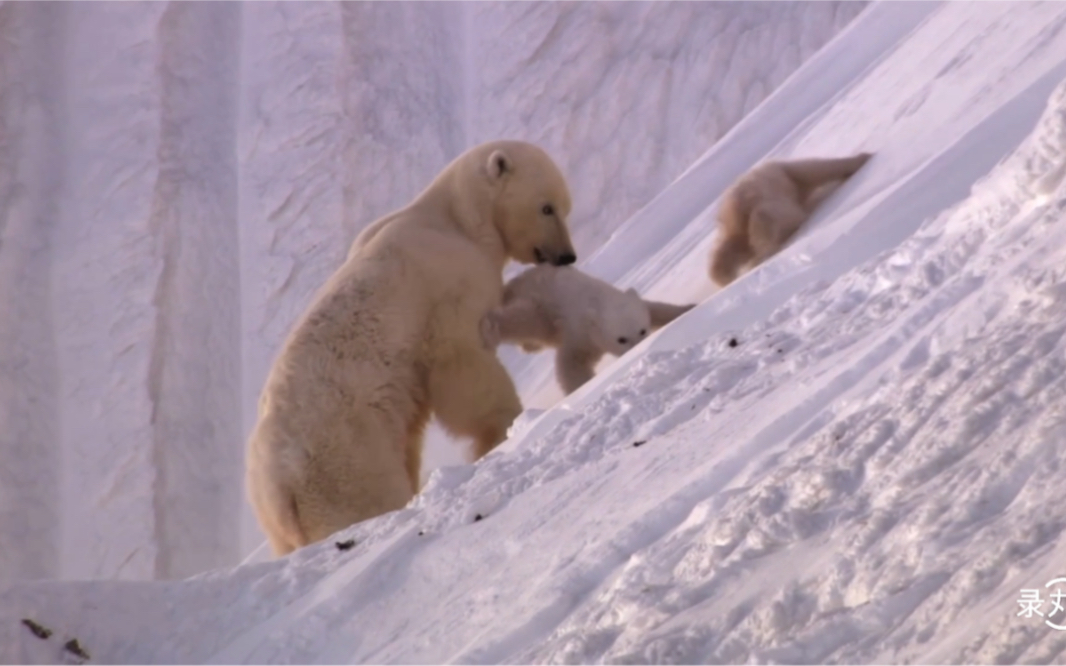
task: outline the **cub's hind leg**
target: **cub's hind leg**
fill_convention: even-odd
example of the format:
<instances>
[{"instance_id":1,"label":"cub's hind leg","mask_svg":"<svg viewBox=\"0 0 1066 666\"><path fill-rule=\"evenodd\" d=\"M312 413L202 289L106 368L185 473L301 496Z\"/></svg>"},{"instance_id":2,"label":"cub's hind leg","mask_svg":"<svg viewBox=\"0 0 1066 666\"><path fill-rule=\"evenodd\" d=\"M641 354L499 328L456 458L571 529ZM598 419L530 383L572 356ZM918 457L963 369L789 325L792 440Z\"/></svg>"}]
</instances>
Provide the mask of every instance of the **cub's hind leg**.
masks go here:
<instances>
[{"instance_id":1,"label":"cub's hind leg","mask_svg":"<svg viewBox=\"0 0 1066 666\"><path fill-rule=\"evenodd\" d=\"M596 365L602 357L602 353L585 347L569 345L565 343L557 350L555 362L556 377L559 384L566 395L571 394L583 385L594 376Z\"/></svg>"},{"instance_id":2,"label":"cub's hind leg","mask_svg":"<svg viewBox=\"0 0 1066 666\"><path fill-rule=\"evenodd\" d=\"M807 214L798 203L787 199L775 199L762 202L752 210L749 220L749 239L754 252L754 264L759 265L781 250L807 220Z\"/></svg>"}]
</instances>

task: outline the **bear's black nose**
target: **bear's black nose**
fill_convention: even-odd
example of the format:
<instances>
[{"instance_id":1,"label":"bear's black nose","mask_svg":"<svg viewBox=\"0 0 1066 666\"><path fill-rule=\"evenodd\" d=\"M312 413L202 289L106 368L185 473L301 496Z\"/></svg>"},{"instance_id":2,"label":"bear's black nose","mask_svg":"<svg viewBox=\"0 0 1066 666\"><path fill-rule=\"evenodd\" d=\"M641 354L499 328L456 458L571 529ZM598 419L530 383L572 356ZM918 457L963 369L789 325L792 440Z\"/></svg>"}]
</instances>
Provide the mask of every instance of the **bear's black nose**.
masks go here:
<instances>
[{"instance_id":1,"label":"bear's black nose","mask_svg":"<svg viewBox=\"0 0 1066 666\"><path fill-rule=\"evenodd\" d=\"M575 254L571 253L567 253L559 256L559 257L556 263L557 266L565 266L570 265L575 263L577 258Z\"/></svg>"}]
</instances>

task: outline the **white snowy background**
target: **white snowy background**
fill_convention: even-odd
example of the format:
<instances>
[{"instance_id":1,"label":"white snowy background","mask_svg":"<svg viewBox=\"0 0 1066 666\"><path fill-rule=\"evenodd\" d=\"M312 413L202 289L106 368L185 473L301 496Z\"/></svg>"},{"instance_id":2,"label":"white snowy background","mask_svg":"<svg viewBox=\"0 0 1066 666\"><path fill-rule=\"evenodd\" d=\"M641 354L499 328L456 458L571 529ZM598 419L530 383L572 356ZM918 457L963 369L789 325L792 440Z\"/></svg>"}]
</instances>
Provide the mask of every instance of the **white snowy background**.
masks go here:
<instances>
[{"instance_id":1,"label":"white snowy background","mask_svg":"<svg viewBox=\"0 0 1066 666\"><path fill-rule=\"evenodd\" d=\"M0 18L0 580L48 578L173 579L236 563L262 540L242 493L244 444L268 367L288 329L363 226L410 200L447 162L475 143L502 137L536 141L557 158L577 196L572 220L578 249L587 256L863 8L856 3L527 3L149 2L41 3L1 2ZM426 468L461 459L461 452L434 433Z\"/></svg>"},{"instance_id":2,"label":"white snowy background","mask_svg":"<svg viewBox=\"0 0 1066 666\"><path fill-rule=\"evenodd\" d=\"M280 560L219 568L184 581L17 581L0 588L0 662L78 661L61 647L73 637L99 662L288 663L739 663L1063 663L1066 615L1049 601L1066 564L1066 107L1066 3L875 3L866 7L823 4L757 5L285 5L0 5L3 129L2 308L3 414L25 437L4 442L4 563L7 578L172 578L248 552L233 536L242 510L226 502L240 457L220 441L244 433L260 377L281 335L362 223L410 195L456 151L495 132L519 132L548 146L572 179L582 268L651 297L702 305L609 366L565 401L552 396L549 355L506 355L530 410L509 441L477 464L442 466L409 507L337 533L357 545L343 552L330 540ZM875 151L865 169L830 198L788 250L719 293L705 277L717 198L736 176L765 158L848 154ZM1020 613L1022 590L1038 591L1045 617ZM410 103L390 87L399 76L424 100ZM35 638L19 620L30 617L55 633ZM381 79L356 64L396 68ZM733 103L731 121L710 121Z\"/></svg>"}]
</instances>

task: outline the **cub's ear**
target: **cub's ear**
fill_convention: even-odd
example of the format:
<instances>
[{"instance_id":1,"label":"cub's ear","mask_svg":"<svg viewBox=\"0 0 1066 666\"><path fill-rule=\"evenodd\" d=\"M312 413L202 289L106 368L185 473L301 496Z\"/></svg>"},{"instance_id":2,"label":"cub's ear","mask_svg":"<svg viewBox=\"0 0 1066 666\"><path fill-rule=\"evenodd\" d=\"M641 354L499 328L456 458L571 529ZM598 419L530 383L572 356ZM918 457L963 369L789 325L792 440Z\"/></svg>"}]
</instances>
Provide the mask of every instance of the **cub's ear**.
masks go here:
<instances>
[{"instance_id":1,"label":"cub's ear","mask_svg":"<svg viewBox=\"0 0 1066 666\"><path fill-rule=\"evenodd\" d=\"M652 301L644 301L648 308L652 327L659 328L666 325L690 310L694 308L696 304L677 305Z\"/></svg>"},{"instance_id":2,"label":"cub's ear","mask_svg":"<svg viewBox=\"0 0 1066 666\"><path fill-rule=\"evenodd\" d=\"M639 293L636 289L631 287L632 288L627 289L625 293L639 298Z\"/></svg>"},{"instance_id":3,"label":"cub's ear","mask_svg":"<svg viewBox=\"0 0 1066 666\"><path fill-rule=\"evenodd\" d=\"M507 174L513 172L514 168L513 163L509 157L503 150L497 149L490 154L487 164L487 168L490 180L497 181L501 179Z\"/></svg>"}]
</instances>

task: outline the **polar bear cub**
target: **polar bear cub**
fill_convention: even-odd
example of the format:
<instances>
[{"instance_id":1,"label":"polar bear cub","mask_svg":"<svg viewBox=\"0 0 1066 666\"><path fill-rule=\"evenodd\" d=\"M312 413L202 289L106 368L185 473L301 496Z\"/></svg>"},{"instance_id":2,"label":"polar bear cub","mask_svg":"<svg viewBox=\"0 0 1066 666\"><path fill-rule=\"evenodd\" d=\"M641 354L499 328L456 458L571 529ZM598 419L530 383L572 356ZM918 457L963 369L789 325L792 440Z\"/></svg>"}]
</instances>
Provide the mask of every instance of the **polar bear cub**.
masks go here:
<instances>
[{"instance_id":1,"label":"polar bear cub","mask_svg":"<svg viewBox=\"0 0 1066 666\"><path fill-rule=\"evenodd\" d=\"M710 255L709 275L722 288L735 280L743 270L754 268L778 252L802 226L835 185L839 185L859 170L873 156L867 152L848 157L766 162L746 173L723 195L718 214L718 239Z\"/></svg>"},{"instance_id":2,"label":"polar bear cub","mask_svg":"<svg viewBox=\"0 0 1066 666\"><path fill-rule=\"evenodd\" d=\"M482 322L482 335L487 346L493 348L501 342L520 345L528 353L552 346L557 349L555 363L557 381L567 395L575 391L593 376L595 366L605 354L620 356L647 337L652 331L669 323L695 306L670 304L643 300L635 289L623 290L571 267L536 266L515 277L505 285L502 305L489 312Z\"/></svg>"}]
</instances>

